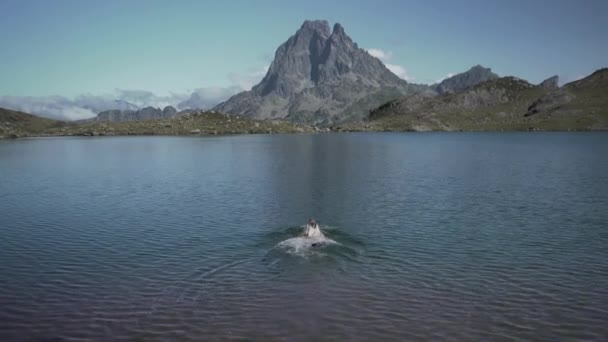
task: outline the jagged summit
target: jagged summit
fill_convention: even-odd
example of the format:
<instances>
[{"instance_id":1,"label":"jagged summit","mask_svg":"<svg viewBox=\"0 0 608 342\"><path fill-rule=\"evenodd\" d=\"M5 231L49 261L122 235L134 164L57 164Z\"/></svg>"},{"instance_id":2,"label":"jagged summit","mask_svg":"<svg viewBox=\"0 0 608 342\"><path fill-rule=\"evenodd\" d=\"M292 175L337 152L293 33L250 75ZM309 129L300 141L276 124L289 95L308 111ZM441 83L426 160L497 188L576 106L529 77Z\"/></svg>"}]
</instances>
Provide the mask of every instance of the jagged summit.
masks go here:
<instances>
[{"instance_id":1,"label":"jagged summit","mask_svg":"<svg viewBox=\"0 0 608 342\"><path fill-rule=\"evenodd\" d=\"M214 108L222 112L240 115L247 115L259 118L289 118L297 121L318 122L328 122L353 118L362 118L368 110L386 100L387 93L399 96L415 91L427 90L427 87L410 85L387 69L385 65L362 49L349 37L341 24L335 23L331 31L327 20L313 20L304 22L298 30L284 43L279 46L267 73L260 83L254 86L251 91L240 93ZM375 93L375 99L370 97Z\"/></svg>"},{"instance_id":2,"label":"jagged summit","mask_svg":"<svg viewBox=\"0 0 608 342\"><path fill-rule=\"evenodd\" d=\"M553 89L559 88L559 76L555 75L551 77L546 79L539 84L539 86L546 88Z\"/></svg>"},{"instance_id":3,"label":"jagged summit","mask_svg":"<svg viewBox=\"0 0 608 342\"><path fill-rule=\"evenodd\" d=\"M327 20L305 20L300 29L298 32L302 30L307 30L316 31L327 36L331 35L330 26Z\"/></svg>"},{"instance_id":4,"label":"jagged summit","mask_svg":"<svg viewBox=\"0 0 608 342\"><path fill-rule=\"evenodd\" d=\"M277 49L274 59L264 79L251 90L262 97L274 92L281 96L288 96L314 86L325 83L335 83L347 75L356 80L376 85L384 83L398 84L403 82L389 71L383 64L375 60L364 51L358 48L339 23L335 24L330 34L328 21L323 20L306 21L296 33Z\"/></svg>"},{"instance_id":5,"label":"jagged summit","mask_svg":"<svg viewBox=\"0 0 608 342\"><path fill-rule=\"evenodd\" d=\"M500 77L492 72L491 68L486 68L480 65L475 65L465 72L453 76L444 80L438 84L432 86L434 90L441 94L458 92L480 83Z\"/></svg>"}]
</instances>

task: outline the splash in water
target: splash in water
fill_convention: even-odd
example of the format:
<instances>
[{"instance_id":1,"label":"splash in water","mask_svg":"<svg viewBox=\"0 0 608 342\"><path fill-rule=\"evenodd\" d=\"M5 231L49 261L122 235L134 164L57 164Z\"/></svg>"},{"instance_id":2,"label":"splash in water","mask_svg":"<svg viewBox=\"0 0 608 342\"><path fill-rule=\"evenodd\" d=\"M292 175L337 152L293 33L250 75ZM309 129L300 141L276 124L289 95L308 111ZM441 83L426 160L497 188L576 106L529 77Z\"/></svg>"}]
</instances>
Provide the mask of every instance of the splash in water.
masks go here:
<instances>
[{"instance_id":1,"label":"splash in water","mask_svg":"<svg viewBox=\"0 0 608 342\"><path fill-rule=\"evenodd\" d=\"M331 239L326 237L321 231L313 236L309 237L302 236L294 237L287 239L278 243L275 247L284 251L290 254L305 256L330 245L340 245L339 243Z\"/></svg>"}]
</instances>

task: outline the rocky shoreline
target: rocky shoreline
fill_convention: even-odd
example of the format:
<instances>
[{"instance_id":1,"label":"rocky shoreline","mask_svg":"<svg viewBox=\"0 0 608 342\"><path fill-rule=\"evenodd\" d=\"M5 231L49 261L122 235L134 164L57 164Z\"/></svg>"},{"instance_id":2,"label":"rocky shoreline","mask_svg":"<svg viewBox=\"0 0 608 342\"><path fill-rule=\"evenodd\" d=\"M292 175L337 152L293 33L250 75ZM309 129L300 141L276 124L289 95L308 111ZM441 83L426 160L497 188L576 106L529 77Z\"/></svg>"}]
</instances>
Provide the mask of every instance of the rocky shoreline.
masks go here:
<instances>
[{"instance_id":1,"label":"rocky shoreline","mask_svg":"<svg viewBox=\"0 0 608 342\"><path fill-rule=\"evenodd\" d=\"M303 124L296 124L281 120L256 120L210 112L193 113L169 119L157 119L111 123L107 122L72 123L44 119L18 112L14 112L22 115L11 121L3 121L0 117L0 138L44 137L59 136L120 136L143 135L191 136L253 134L301 133L325 132L330 130ZM36 123L35 127L32 123Z\"/></svg>"},{"instance_id":2,"label":"rocky shoreline","mask_svg":"<svg viewBox=\"0 0 608 342\"><path fill-rule=\"evenodd\" d=\"M101 136L148 136L152 135L167 136L210 136L219 135L313 133L370 132L410 132L443 131L477 132L482 131L528 131L532 132L543 131L608 131L606 127L601 126L577 125L566 127L559 125L549 125L538 118L524 118L510 124L498 125L460 126L441 126L402 124L384 120L359 121L326 127L294 123L282 120L259 120L210 112L193 113L168 119L156 119L121 122L66 122L47 119L24 113L0 109L0 139L10 139L30 137L49 137L72 136L94 137Z\"/></svg>"}]
</instances>

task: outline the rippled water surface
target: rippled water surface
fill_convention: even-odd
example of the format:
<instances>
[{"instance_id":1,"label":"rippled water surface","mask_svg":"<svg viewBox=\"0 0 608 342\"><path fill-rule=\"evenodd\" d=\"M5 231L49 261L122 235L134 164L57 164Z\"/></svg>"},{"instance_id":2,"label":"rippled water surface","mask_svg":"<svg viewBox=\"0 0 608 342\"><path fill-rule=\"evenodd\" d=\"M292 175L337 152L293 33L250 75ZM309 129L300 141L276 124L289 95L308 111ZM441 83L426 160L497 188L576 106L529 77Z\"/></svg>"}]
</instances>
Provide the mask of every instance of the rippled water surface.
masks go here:
<instances>
[{"instance_id":1,"label":"rippled water surface","mask_svg":"<svg viewBox=\"0 0 608 342\"><path fill-rule=\"evenodd\" d=\"M0 142L0 340L209 340L240 339L270 341L346 340L350 341L435 340L608 340L608 135L567 133L418 133L414 134L351 134L209 137L127 137L26 139ZM328 239L314 247L298 237L310 215L316 217Z\"/></svg>"}]
</instances>

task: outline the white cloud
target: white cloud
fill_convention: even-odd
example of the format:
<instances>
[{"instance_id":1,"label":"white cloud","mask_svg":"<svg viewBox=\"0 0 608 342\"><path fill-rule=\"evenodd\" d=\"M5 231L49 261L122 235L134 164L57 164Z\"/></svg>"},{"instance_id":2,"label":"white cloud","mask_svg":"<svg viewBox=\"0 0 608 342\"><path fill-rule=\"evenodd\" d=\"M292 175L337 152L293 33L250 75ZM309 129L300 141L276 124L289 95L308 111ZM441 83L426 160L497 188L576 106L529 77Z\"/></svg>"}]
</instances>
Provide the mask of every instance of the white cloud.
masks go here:
<instances>
[{"instance_id":1,"label":"white cloud","mask_svg":"<svg viewBox=\"0 0 608 342\"><path fill-rule=\"evenodd\" d=\"M146 107L163 108L167 106L173 106L180 110L189 108L194 109L208 109L225 100L240 91L249 90L263 78L268 71L269 65L249 70L243 73L232 73L227 76L231 83L228 87L209 87L199 88L189 92L180 94L172 93L165 95L158 95L146 90L116 89L110 93L100 95L84 94L71 98L60 96L0 96L0 107L21 111L45 117L62 120L78 120L92 118L102 111L115 109L122 110L135 110Z\"/></svg>"},{"instance_id":2,"label":"white cloud","mask_svg":"<svg viewBox=\"0 0 608 342\"><path fill-rule=\"evenodd\" d=\"M89 118L94 116L95 114L91 109L83 107L64 97L58 96L29 97L15 96L0 96L0 107L21 111L61 120L76 120Z\"/></svg>"},{"instance_id":3,"label":"white cloud","mask_svg":"<svg viewBox=\"0 0 608 342\"><path fill-rule=\"evenodd\" d=\"M403 66L396 64L389 63L393 56L393 53L390 51L386 51L379 49L375 48L371 48L366 50L370 55L377 58L381 60L389 70L402 79L407 80L405 81L411 82L415 80L414 77L409 75L407 69Z\"/></svg>"},{"instance_id":4,"label":"white cloud","mask_svg":"<svg viewBox=\"0 0 608 342\"><path fill-rule=\"evenodd\" d=\"M231 96L242 91L249 91L252 87L260 82L266 74L270 66L269 64L265 66L257 68L253 68L241 73L230 73L227 76L231 84L227 87L208 87L196 89L188 98L178 104L178 109L195 108L210 108L219 103L226 100Z\"/></svg>"},{"instance_id":5,"label":"white cloud","mask_svg":"<svg viewBox=\"0 0 608 342\"><path fill-rule=\"evenodd\" d=\"M115 109L122 110L135 110L149 106L157 108L163 108L167 106L176 106L181 102L189 98L190 94L171 94L163 96L159 96L151 92L142 90L131 90L117 89L112 93L100 95L84 94L77 96L73 99L61 96L0 96L0 107L21 111L45 117L62 120L78 120L92 118L102 111ZM221 102L218 99L216 103Z\"/></svg>"},{"instance_id":6,"label":"white cloud","mask_svg":"<svg viewBox=\"0 0 608 342\"><path fill-rule=\"evenodd\" d=\"M186 100L189 96L187 93L181 94L170 93L169 95L159 96L149 91L141 90L134 90L116 89L117 94L116 98L120 101L125 101L140 108L147 107L163 108L167 106L175 106L182 101Z\"/></svg>"},{"instance_id":7,"label":"white cloud","mask_svg":"<svg viewBox=\"0 0 608 342\"><path fill-rule=\"evenodd\" d=\"M373 49L368 49L366 50L370 55L379 59L382 61L389 60L392 58L392 52L388 51L389 52L386 52L380 49L371 48Z\"/></svg>"},{"instance_id":8,"label":"white cloud","mask_svg":"<svg viewBox=\"0 0 608 342\"><path fill-rule=\"evenodd\" d=\"M448 74L441 78L435 81L434 83L439 83L446 79L454 76L456 74L454 73L448 73Z\"/></svg>"},{"instance_id":9,"label":"white cloud","mask_svg":"<svg viewBox=\"0 0 608 342\"><path fill-rule=\"evenodd\" d=\"M268 70L270 65L266 65L266 66L254 69L249 69L248 71L241 73L230 73L227 78L231 81L232 85L240 88L245 91L251 90L252 87L261 81L266 74Z\"/></svg>"},{"instance_id":10,"label":"white cloud","mask_svg":"<svg viewBox=\"0 0 608 342\"><path fill-rule=\"evenodd\" d=\"M406 80L406 81L410 82L415 81L413 77L409 76L407 70L402 66L393 64L385 63L385 65L389 70L402 79Z\"/></svg>"},{"instance_id":11,"label":"white cloud","mask_svg":"<svg viewBox=\"0 0 608 342\"><path fill-rule=\"evenodd\" d=\"M206 109L210 108L242 90L242 88L235 86L228 87L214 87L198 88L186 99L178 104L178 109L183 109L190 108L195 109L197 108L202 109Z\"/></svg>"}]
</instances>

